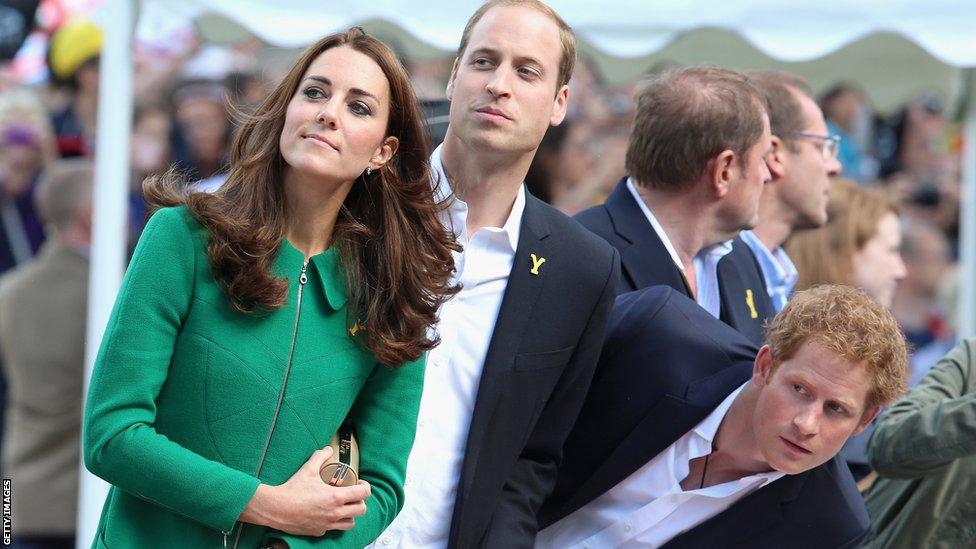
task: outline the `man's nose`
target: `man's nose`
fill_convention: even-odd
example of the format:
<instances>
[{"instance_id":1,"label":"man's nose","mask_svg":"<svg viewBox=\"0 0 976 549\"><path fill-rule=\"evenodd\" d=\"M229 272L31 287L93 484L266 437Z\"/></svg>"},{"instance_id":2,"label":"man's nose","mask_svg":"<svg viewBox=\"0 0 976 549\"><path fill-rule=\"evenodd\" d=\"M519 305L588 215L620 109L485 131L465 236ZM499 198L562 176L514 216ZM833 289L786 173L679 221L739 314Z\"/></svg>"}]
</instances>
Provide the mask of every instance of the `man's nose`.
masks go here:
<instances>
[{"instance_id":1,"label":"man's nose","mask_svg":"<svg viewBox=\"0 0 976 549\"><path fill-rule=\"evenodd\" d=\"M842 170L842 166L840 162L837 157L833 155L829 155L829 157L826 161L825 167L828 175L831 176L835 176L840 174Z\"/></svg>"},{"instance_id":2,"label":"man's nose","mask_svg":"<svg viewBox=\"0 0 976 549\"><path fill-rule=\"evenodd\" d=\"M486 85L486 90L495 98L511 96L511 69L500 65L493 73Z\"/></svg>"},{"instance_id":3,"label":"man's nose","mask_svg":"<svg viewBox=\"0 0 976 549\"><path fill-rule=\"evenodd\" d=\"M794 426L801 435L807 436L816 434L819 430L820 417L820 413L816 406L811 405L805 407L796 414L793 421Z\"/></svg>"}]
</instances>

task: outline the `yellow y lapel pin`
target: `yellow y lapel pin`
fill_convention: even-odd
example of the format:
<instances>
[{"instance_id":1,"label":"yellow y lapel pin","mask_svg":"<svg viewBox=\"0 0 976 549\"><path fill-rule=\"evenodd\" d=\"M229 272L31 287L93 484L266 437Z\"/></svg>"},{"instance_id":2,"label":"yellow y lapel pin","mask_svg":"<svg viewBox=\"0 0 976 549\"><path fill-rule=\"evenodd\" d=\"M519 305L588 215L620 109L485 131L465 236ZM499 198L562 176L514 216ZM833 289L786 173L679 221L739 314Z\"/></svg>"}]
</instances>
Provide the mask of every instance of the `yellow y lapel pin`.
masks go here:
<instances>
[{"instance_id":1,"label":"yellow y lapel pin","mask_svg":"<svg viewBox=\"0 0 976 549\"><path fill-rule=\"evenodd\" d=\"M745 289L745 301L750 310L750 318L758 318L758 313L755 307L753 292L751 289Z\"/></svg>"},{"instance_id":2,"label":"yellow y lapel pin","mask_svg":"<svg viewBox=\"0 0 976 549\"><path fill-rule=\"evenodd\" d=\"M532 263L532 267L530 271L532 275L539 275L539 269L546 260L546 258L542 257L538 257L533 252L530 256Z\"/></svg>"},{"instance_id":3,"label":"yellow y lapel pin","mask_svg":"<svg viewBox=\"0 0 976 549\"><path fill-rule=\"evenodd\" d=\"M356 336L357 333L363 329L358 320L357 321L353 326L348 329L349 334L352 336Z\"/></svg>"}]
</instances>

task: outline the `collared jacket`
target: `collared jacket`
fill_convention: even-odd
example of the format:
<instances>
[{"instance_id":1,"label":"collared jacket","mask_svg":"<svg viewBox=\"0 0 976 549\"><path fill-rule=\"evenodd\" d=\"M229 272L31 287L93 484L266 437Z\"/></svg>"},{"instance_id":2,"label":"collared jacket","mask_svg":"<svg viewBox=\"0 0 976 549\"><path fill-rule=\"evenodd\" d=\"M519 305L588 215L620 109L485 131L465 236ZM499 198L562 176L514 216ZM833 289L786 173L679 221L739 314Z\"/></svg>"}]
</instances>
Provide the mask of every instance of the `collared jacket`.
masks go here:
<instances>
[{"instance_id":1,"label":"collared jacket","mask_svg":"<svg viewBox=\"0 0 976 549\"><path fill-rule=\"evenodd\" d=\"M656 285L668 285L687 296L693 296L683 273L675 263L662 240L627 187L628 178L624 177L607 198L605 203L580 212L574 219L618 250L621 258L621 276L617 289L618 295ZM765 324L775 316L776 311L766 289L766 284L758 262L740 237L731 239L732 250L719 261L717 270L720 304L720 319L744 335L760 348L765 341Z\"/></svg>"},{"instance_id":2,"label":"collared jacket","mask_svg":"<svg viewBox=\"0 0 976 549\"><path fill-rule=\"evenodd\" d=\"M880 419L869 444L868 453L871 465L880 476L866 496L866 503L873 525L866 547L889 548L949 548L976 547L976 408L976 340L970 339L961 342L929 372L909 394L898 402Z\"/></svg>"},{"instance_id":3,"label":"collared jacket","mask_svg":"<svg viewBox=\"0 0 976 549\"><path fill-rule=\"evenodd\" d=\"M3 442L3 477L11 479L13 492L12 523L18 536L57 536L74 535L76 524L84 364L85 323L89 261L83 252L52 239L46 242L34 260L6 273L0 281L0 352L8 388L6 419Z\"/></svg>"},{"instance_id":4,"label":"collared jacket","mask_svg":"<svg viewBox=\"0 0 976 549\"><path fill-rule=\"evenodd\" d=\"M159 210L149 221L129 266L99 352L91 382L85 419L84 455L87 468L113 485L105 504L93 547L217 547L226 546L256 547L277 536L293 547L362 547L374 539L392 520L403 504L402 482L413 438L423 379L423 358L392 369L379 364L355 339L356 320L348 313L345 280L338 252L333 248L308 260L284 240L272 267L275 274L290 281L286 305L272 311L243 314L232 310L225 291L214 279L205 251L208 234L183 207ZM373 486L366 513L349 532L332 531L320 538L290 536L258 526L236 522L260 483L279 485L292 476L316 450L324 447L345 417L351 417L360 446L360 476Z\"/></svg>"}]
</instances>

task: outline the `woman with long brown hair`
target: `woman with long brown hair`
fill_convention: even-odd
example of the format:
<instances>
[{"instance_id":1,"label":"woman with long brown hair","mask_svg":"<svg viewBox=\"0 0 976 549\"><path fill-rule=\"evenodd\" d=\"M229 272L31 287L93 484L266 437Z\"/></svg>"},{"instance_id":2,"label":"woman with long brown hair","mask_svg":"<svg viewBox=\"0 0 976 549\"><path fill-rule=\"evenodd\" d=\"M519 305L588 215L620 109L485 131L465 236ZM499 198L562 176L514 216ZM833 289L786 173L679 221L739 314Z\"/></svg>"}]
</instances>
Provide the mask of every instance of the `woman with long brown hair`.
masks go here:
<instances>
[{"instance_id":1,"label":"woman with long brown hair","mask_svg":"<svg viewBox=\"0 0 976 549\"><path fill-rule=\"evenodd\" d=\"M146 198L155 209L129 266L96 363L86 409L85 463L91 471L113 484L94 543L95 547L257 547L272 543L291 547L366 546L390 523L403 504L403 482L423 384L423 354L437 343L428 333L440 304L457 290L450 283L456 244L440 223L429 176L421 117L406 73L388 47L358 29L326 37L310 47L254 114L246 118L234 142L228 181L214 194L178 192L182 184L173 173L145 182ZM332 487L320 478L320 468L333 456L327 444L343 422L353 425L360 449L359 484Z\"/></svg>"},{"instance_id":2,"label":"woman with long brown hair","mask_svg":"<svg viewBox=\"0 0 976 549\"><path fill-rule=\"evenodd\" d=\"M898 281L905 276L905 267L900 254L901 233L898 204L878 189L860 187L852 181L834 178L829 189L828 222L822 227L796 232L785 247L796 265L799 276L794 290L798 291L820 284L842 284L861 288L886 307L890 307Z\"/></svg>"}]
</instances>

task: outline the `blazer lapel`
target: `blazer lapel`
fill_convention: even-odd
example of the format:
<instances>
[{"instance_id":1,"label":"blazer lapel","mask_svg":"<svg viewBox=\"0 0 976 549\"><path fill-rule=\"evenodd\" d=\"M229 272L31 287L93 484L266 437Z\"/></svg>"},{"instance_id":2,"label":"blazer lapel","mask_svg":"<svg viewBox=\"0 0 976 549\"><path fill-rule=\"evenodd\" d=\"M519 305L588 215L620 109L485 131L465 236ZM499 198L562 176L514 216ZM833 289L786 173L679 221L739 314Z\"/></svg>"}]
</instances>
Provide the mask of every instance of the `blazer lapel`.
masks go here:
<instances>
[{"instance_id":1,"label":"blazer lapel","mask_svg":"<svg viewBox=\"0 0 976 549\"><path fill-rule=\"evenodd\" d=\"M627 178L623 178L608 197L605 204L617 235L631 245L620 248L622 268L637 289L659 284L667 284L689 296L690 290L684 278L671 258L670 254L630 192L626 185Z\"/></svg>"},{"instance_id":2,"label":"blazer lapel","mask_svg":"<svg viewBox=\"0 0 976 549\"><path fill-rule=\"evenodd\" d=\"M600 496L636 471L676 441L701 421L734 390L749 378L751 364L741 363L723 369L711 375L688 384L681 396L665 394L653 406L627 437L582 485L560 511L560 515L565 516Z\"/></svg>"},{"instance_id":3,"label":"blazer lapel","mask_svg":"<svg viewBox=\"0 0 976 549\"><path fill-rule=\"evenodd\" d=\"M473 413L460 478L461 494L469 493L474 480L480 459L484 453L481 442L489 431L492 417L498 404L500 387L495 381L499 375L512 370L519 345L536 302L545 283L547 270L559 267L559 262L567 259L550 256L551 247L547 245L546 239L550 234L549 226L539 200L526 192L526 200L514 262L496 321L484 363ZM464 499L459 496L454 515L454 522L458 520ZM545 258L545 263L539 264L540 258Z\"/></svg>"},{"instance_id":4,"label":"blazer lapel","mask_svg":"<svg viewBox=\"0 0 976 549\"><path fill-rule=\"evenodd\" d=\"M720 542L725 546L751 546L761 533L779 525L783 522L783 506L795 500L807 478L809 471L794 475L787 475L737 501L731 507L692 529L672 539L664 546L673 549L684 547L693 548L713 545Z\"/></svg>"},{"instance_id":5,"label":"blazer lapel","mask_svg":"<svg viewBox=\"0 0 976 549\"><path fill-rule=\"evenodd\" d=\"M708 414L707 407L696 406L672 395L662 396L627 437L590 476L560 510L559 515L566 516L592 501L616 485L649 461Z\"/></svg>"}]
</instances>

